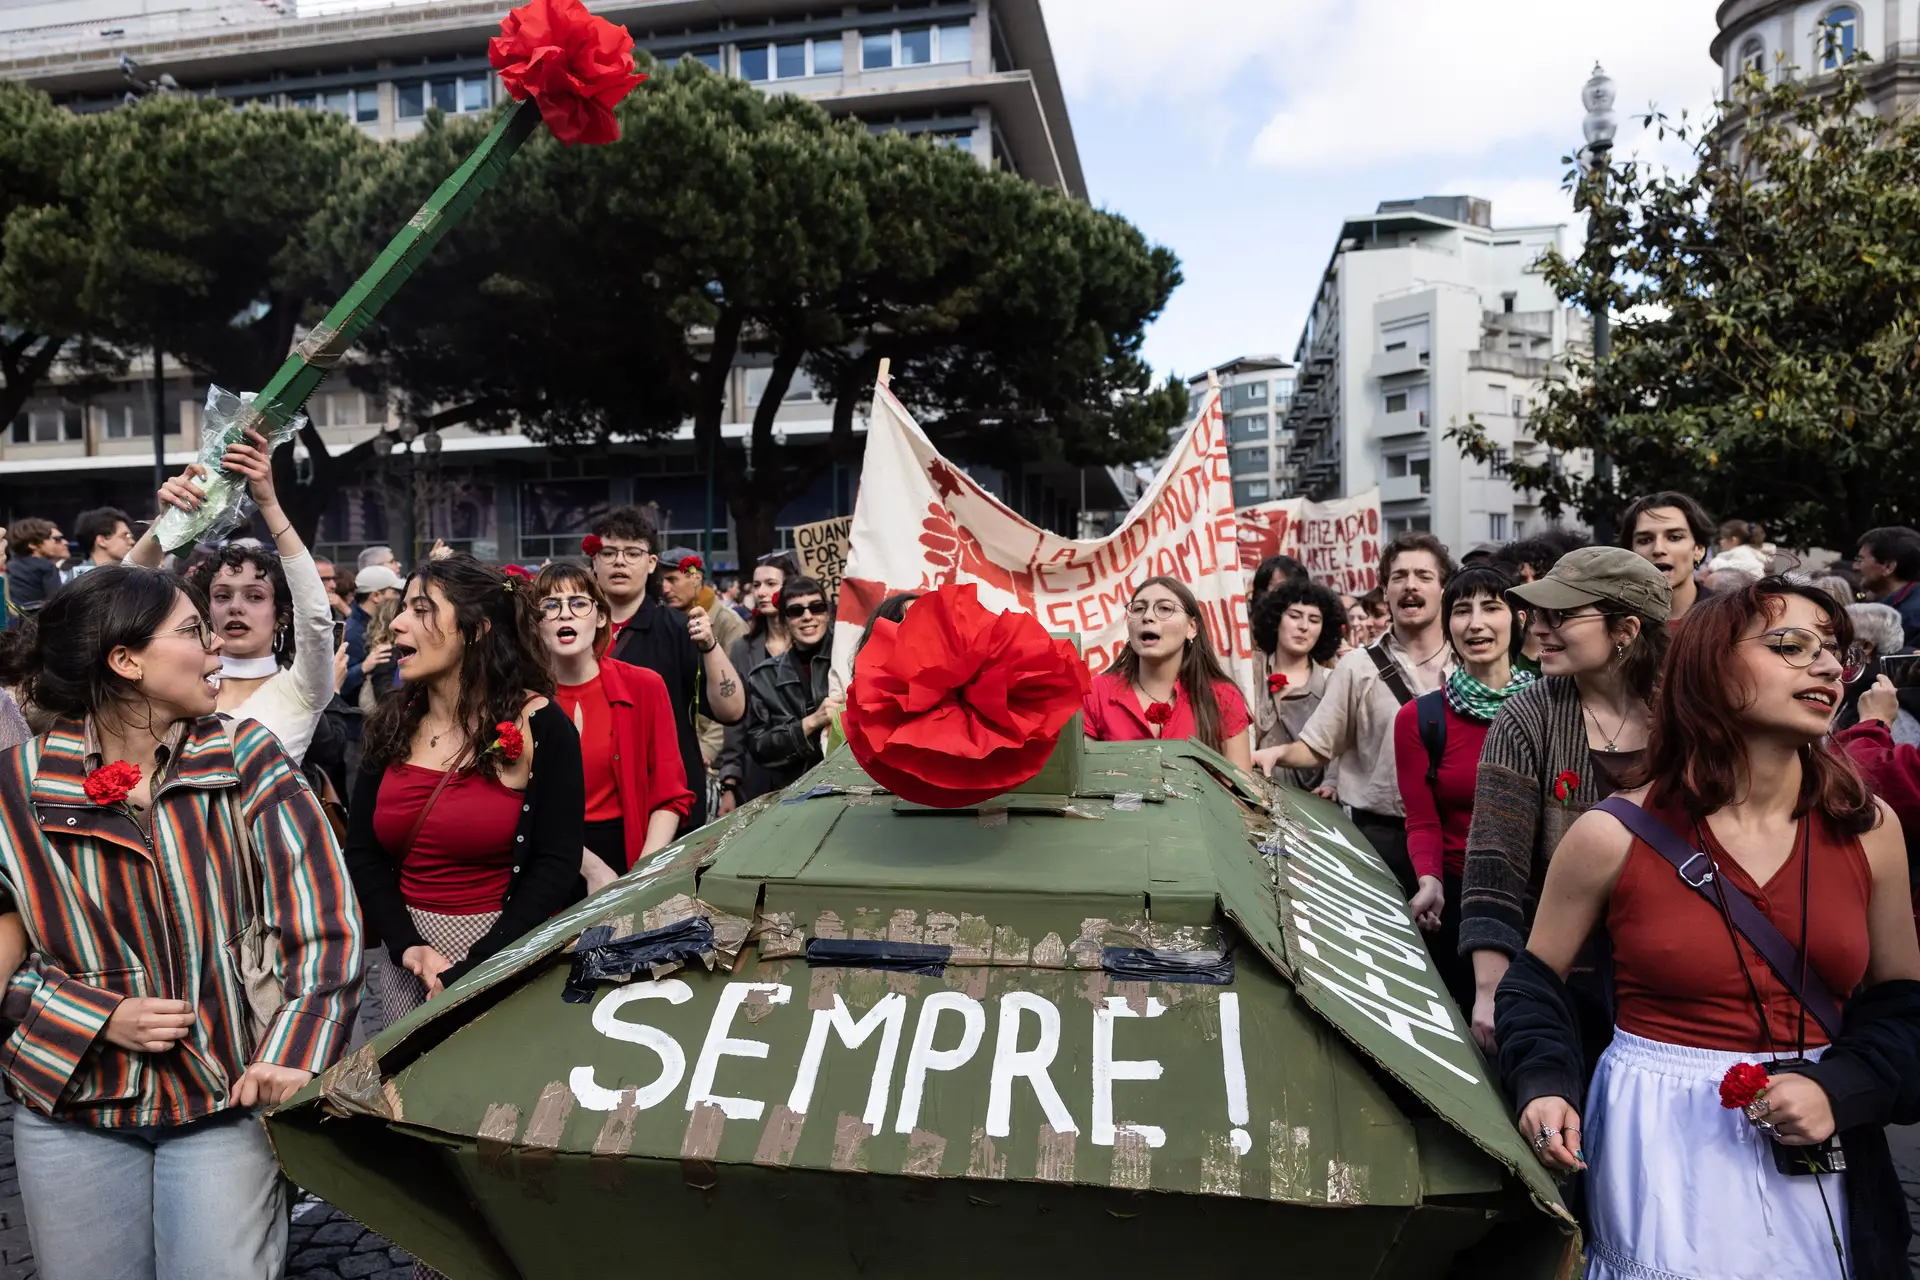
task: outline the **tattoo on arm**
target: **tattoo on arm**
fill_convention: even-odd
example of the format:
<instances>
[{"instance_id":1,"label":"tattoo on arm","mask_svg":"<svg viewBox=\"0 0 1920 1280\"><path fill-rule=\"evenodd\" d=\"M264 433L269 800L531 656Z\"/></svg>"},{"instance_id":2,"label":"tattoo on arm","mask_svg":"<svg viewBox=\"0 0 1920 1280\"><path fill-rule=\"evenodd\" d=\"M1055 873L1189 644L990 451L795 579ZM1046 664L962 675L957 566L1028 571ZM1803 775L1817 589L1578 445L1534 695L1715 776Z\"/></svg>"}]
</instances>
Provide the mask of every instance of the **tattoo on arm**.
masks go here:
<instances>
[{"instance_id":1,"label":"tattoo on arm","mask_svg":"<svg viewBox=\"0 0 1920 1280\"><path fill-rule=\"evenodd\" d=\"M730 697L734 695L737 687L734 678L729 676L721 680L717 691L720 697Z\"/></svg>"}]
</instances>

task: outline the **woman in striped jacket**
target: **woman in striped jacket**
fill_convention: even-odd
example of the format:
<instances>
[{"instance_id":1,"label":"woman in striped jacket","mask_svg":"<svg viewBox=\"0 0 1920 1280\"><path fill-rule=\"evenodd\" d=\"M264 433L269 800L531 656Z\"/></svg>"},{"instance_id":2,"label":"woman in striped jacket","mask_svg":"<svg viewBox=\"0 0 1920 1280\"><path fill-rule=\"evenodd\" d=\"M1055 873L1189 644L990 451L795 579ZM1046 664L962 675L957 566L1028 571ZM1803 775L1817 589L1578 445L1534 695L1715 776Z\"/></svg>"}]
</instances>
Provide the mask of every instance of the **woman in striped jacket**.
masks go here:
<instances>
[{"instance_id":1,"label":"woman in striped jacket","mask_svg":"<svg viewBox=\"0 0 1920 1280\"><path fill-rule=\"evenodd\" d=\"M0 904L24 924L31 952L5 989L3 1014L12 1024L0 1060L14 1109L16 1163L39 1270L49 1280L84 1280L112 1276L255 1278L281 1274L287 1242L281 1180L256 1109L287 1100L344 1049L357 1004L361 931L342 857L318 802L273 735L253 721L226 722L214 714L220 643L199 603L173 574L128 565L99 568L54 594L33 623L0 639L0 683L17 684L53 727L0 756Z\"/></svg>"}]
</instances>

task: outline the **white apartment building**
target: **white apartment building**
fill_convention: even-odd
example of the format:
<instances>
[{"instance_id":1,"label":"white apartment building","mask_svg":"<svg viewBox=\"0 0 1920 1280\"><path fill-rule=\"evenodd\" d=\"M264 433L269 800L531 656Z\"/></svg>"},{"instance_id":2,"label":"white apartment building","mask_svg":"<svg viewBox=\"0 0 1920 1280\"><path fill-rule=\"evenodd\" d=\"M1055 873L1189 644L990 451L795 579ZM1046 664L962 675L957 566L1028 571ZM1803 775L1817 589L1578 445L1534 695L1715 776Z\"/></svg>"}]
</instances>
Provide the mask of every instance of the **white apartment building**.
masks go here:
<instances>
[{"instance_id":1,"label":"white apartment building","mask_svg":"<svg viewBox=\"0 0 1920 1280\"><path fill-rule=\"evenodd\" d=\"M1322 499L1380 488L1384 523L1389 531L1431 530L1459 554L1477 543L1523 537L1546 526L1530 494L1513 490L1498 459L1489 465L1468 460L1446 436L1449 428L1475 420L1508 458L1540 461L1542 448L1528 435L1529 412L1554 361L1590 333L1585 317L1562 307L1535 264L1565 228L1549 225L1495 229L1489 202L1464 196L1382 202L1375 214L1348 219L1341 230L1294 357L1298 381L1282 428L1291 435L1292 492Z\"/></svg>"},{"instance_id":2,"label":"white apartment building","mask_svg":"<svg viewBox=\"0 0 1920 1280\"><path fill-rule=\"evenodd\" d=\"M1294 389L1294 365L1276 354L1240 356L1209 371L1220 383L1229 444L1235 506L1251 506L1287 495L1293 472L1289 454L1290 438L1283 426ZM1190 415L1197 412L1208 390L1208 371L1189 378Z\"/></svg>"}]
</instances>

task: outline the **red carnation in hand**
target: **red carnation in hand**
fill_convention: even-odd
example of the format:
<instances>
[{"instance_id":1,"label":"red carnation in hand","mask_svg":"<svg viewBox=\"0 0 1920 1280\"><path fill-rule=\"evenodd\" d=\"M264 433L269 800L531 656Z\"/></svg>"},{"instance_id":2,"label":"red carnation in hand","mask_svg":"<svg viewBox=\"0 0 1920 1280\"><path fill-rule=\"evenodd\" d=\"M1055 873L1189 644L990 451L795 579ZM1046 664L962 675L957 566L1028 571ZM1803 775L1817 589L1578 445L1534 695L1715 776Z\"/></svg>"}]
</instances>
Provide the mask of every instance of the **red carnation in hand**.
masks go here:
<instances>
[{"instance_id":1,"label":"red carnation in hand","mask_svg":"<svg viewBox=\"0 0 1920 1280\"><path fill-rule=\"evenodd\" d=\"M1173 704L1169 702L1164 703L1155 701L1145 709L1144 718L1149 724L1155 726L1166 726L1173 717Z\"/></svg>"},{"instance_id":2,"label":"red carnation in hand","mask_svg":"<svg viewBox=\"0 0 1920 1280\"><path fill-rule=\"evenodd\" d=\"M495 746L507 762L517 761L523 753L525 744L522 732L514 722L504 720L496 725L497 738Z\"/></svg>"},{"instance_id":3,"label":"red carnation in hand","mask_svg":"<svg viewBox=\"0 0 1920 1280\"><path fill-rule=\"evenodd\" d=\"M1280 693L1288 686L1288 677L1283 673L1276 672L1269 675L1267 679L1267 688L1270 693Z\"/></svg>"},{"instance_id":4,"label":"red carnation in hand","mask_svg":"<svg viewBox=\"0 0 1920 1280\"><path fill-rule=\"evenodd\" d=\"M83 788L87 798L97 805L111 807L125 804L142 777L140 767L129 762L121 761L105 765L84 778Z\"/></svg>"},{"instance_id":5,"label":"red carnation in hand","mask_svg":"<svg viewBox=\"0 0 1920 1280\"><path fill-rule=\"evenodd\" d=\"M1575 791L1579 785L1579 775L1570 769L1562 772L1555 778L1552 788L1553 797L1564 805L1570 805Z\"/></svg>"},{"instance_id":6,"label":"red carnation in hand","mask_svg":"<svg viewBox=\"0 0 1920 1280\"><path fill-rule=\"evenodd\" d=\"M1755 1063L1737 1063L1727 1070L1719 1087L1721 1106L1731 1110L1743 1110L1753 1103L1771 1082L1764 1068Z\"/></svg>"},{"instance_id":7,"label":"red carnation in hand","mask_svg":"<svg viewBox=\"0 0 1920 1280\"><path fill-rule=\"evenodd\" d=\"M510 12L488 49L489 61L516 102L532 96L549 130L563 143L601 144L616 141L621 134L612 109L646 77L636 74L632 38L627 29L591 14L580 0L533 0Z\"/></svg>"},{"instance_id":8,"label":"red carnation in hand","mask_svg":"<svg viewBox=\"0 0 1920 1280\"><path fill-rule=\"evenodd\" d=\"M604 545L602 540L598 535L590 533L581 539L581 552L590 557L597 557Z\"/></svg>"},{"instance_id":9,"label":"red carnation in hand","mask_svg":"<svg viewBox=\"0 0 1920 1280\"><path fill-rule=\"evenodd\" d=\"M678 563L677 568L682 573L702 572L702 564L699 556L688 556L682 558Z\"/></svg>"},{"instance_id":10,"label":"red carnation in hand","mask_svg":"<svg viewBox=\"0 0 1920 1280\"><path fill-rule=\"evenodd\" d=\"M907 800L942 808L963 808L1032 779L1043 768L1063 729L1081 707L1092 681L1072 643L1052 638L1033 615L1012 611L994 614L979 603L975 584L944 585L918 598L901 623L880 619L858 657L842 724L855 758L875 781Z\"/></svg>"}]
</instances>

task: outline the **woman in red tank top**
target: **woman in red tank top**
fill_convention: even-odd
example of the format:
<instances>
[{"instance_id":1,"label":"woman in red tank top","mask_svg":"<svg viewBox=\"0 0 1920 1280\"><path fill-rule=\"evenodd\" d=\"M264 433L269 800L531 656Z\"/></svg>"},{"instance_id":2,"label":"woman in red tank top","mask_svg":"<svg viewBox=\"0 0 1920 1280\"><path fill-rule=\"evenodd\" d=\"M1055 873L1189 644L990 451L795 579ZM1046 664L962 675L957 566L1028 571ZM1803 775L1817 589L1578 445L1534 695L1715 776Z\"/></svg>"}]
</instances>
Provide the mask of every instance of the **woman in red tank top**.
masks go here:
<instances>
[{"instance_id":1,"label":"woman in red tank top","mask_svg":"<svg viewBox=\"0 0 1920 1280\"><path fill-rule=\"evenodd\" d=\"M1886 1224L1907 1221L1881 1127L1920 1118L1911 1080L1920 1068L1920 952L1907 903L1906 860L1898 823L1825 739L1854 652L1848 618L1816 589L1773 578L1701 602L1678 628L1655 704L1645 772L1652 785L1622 794L1677 835L1689 878L1612 814L1596 809L1579 818L1553 855L1527 949L1498 989L1496 1025L1502 1067L1521 1113L1519 1126L1550 1169L1588 1171L1589 1280L1651 1276L1905 1276L1905 1245ZM1577 1037L1560 986L1589 933L1604 923L1613 944L1617 1029L1581 1099ZM1847 1009L1832 1044L1794 990L1809 989L1794 960L1780 976L1736 923L1728 894L1737 888ZM1749 1108L1723 1105L1721 1084L1735 1065L1765 1066L1768 1084ZM1809 1150L1840 1133L1845 1157L1828 1172L1791 1176L1779 1166L1806 1168Z\"/></svg>"}]
</instances>

